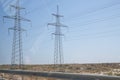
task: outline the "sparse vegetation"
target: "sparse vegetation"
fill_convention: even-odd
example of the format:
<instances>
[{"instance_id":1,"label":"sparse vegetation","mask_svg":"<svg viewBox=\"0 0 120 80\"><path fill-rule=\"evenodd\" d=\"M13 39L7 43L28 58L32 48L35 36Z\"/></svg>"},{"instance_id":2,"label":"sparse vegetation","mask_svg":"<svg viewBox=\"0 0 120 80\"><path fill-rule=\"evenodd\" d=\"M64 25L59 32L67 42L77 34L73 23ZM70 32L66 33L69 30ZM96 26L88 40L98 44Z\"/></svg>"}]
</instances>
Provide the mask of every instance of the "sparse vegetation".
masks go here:
<instances>
[{"instance_id":1,"label":"sparse vegetation","mask_svg":"<svg viewBox=\"0 0 120 80\"><path fill-rule=\"evenodd\" d=\"M54 66L55 65L24 65L24 70L28 70L41 71L59 71L64 72L62 71L66 72L73 73L90 74L94 74L109 75L120 76L120 63L105 63L103 64L65 64L60 67L62 68L58 68L59 64L55 69ZM33 76L32 79L32 80L37 80L35 79L40 80L54 80L56 79L46 78L48 79L44 78L38 77ZM0 69L10 69L10 65L2 65L1 64ZM30 76L25 76L25 78L24 76L25 80L31 80L31 78L28 77ZM6 73L4 77L8 78L8 76Z\"/></svg>"}]
</instances>

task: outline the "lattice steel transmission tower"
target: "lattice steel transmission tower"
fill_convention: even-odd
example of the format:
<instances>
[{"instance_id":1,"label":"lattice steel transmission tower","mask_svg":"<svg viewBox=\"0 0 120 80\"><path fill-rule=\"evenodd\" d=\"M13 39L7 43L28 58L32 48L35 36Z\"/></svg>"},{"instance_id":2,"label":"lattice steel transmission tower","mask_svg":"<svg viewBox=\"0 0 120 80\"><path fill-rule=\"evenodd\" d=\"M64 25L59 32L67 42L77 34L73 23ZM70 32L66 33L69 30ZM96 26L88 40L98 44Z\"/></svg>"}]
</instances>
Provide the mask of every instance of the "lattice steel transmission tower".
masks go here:
<instances>
[{"instance_id":1,"label":"lattice steel transmission tower","mask_svg":"<svg viewBox=\"0 0 120 80\"><path fill-rule=\"evenodd\" d=\"M59 14L59 7L57 4L57 13L55 14L51 14L56 17L56 22L54 23L48 23L48 25L55 26L55 32L51 34L55 35L55 41L54 54L54 64L55 66L60 65L59 68L64 62L63 50L62 43L62 36L64 36L64 34L62 34L61 29L61 27L67 27L67 26L62 24L60 21L60 17L64 17L63 16Z\"/></svg>"},{"instance_id":2,"label":"lattice steel transmission tower","mask_svg":"<svg viewBox=\"0 0 120 80\"><path fill-rule=\"evenodd\" d=\"M31 21L22 17L21 16L21 10L26 8L19 7L21 6L20 5L19 0L17 0L15 5L11 5L9 6L15 9L15 14L12 16L3 16L3 18L7 18L15 20L14 21L14 27L8 29L13 30L13 39L12 50L11 65L11 69L17 69L15 68L22 69L23 69L23 56L22 41L22 32L25 31L21 26L21 21L26 21L31 22Z\"/></svg>"}]
</instances>

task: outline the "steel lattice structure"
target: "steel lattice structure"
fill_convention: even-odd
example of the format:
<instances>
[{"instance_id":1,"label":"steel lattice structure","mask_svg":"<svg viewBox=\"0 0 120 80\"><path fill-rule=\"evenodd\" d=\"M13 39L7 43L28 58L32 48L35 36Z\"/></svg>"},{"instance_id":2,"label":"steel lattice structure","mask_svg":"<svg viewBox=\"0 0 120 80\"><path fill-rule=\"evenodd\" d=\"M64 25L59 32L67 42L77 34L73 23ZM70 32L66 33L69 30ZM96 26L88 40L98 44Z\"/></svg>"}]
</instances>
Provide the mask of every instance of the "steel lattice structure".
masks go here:
<instances>
[{"instance_id":1,"label":"steel lattice structure","mask_svg":"<svg viewBox=\"0 0 120 80\"><path fill-rule=\"evenodd\" d=\"M55 35L55 41L54 54L54 63L55 67L57 65L62 65L64 62L63 50L62 43L62 36L64 36L64 34L62 34L61 29L61 27L67 27L67 26L62 24L60 21L60 17L64 17L63 16L59 14L59 7L57 4L57 13L55 14L51 14L56 17L56 22L54 23L48 23L48 25L56 26L55 27L55 32L51 34Z\"/></svg>"},{"instance_id":2,"label":"steel lattice structure","mask_svg":"<svg viewBox=\"0 0 120 80\"><path fill-rule=\"evenodd\" d=\"M15 13L14 16L3 16L3 18L7 18L15 20L14 21L14 27L8 29L13 30L13 39L12 50L11 65L11 69L16 69L16 65L19 66L17 68L22 69L23 67L22 68L23 64L23 56L22 41L22 32L26 30L22 29L21 25L21 21L26 21L31 22L31 21L22 17L21 16L21 10L26 8L19 7L21 6L20 5L19 0L17 0L16 4L15 5L11 5L9 6L15 9Z\"/></svg>"}]
</instances>

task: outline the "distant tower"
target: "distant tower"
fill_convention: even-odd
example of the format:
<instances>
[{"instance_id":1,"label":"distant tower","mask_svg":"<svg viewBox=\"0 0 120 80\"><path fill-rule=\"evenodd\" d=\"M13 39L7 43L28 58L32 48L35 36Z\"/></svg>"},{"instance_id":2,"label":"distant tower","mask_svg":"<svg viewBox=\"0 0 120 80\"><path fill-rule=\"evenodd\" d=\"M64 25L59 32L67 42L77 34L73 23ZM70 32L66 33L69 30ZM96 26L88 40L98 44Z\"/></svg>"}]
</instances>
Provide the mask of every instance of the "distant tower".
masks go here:
<instances>
[{"instance_id":1,"label":"distant tower","mask_svg":"<svg viewBox=\"0 0 120 80\"><path fill-rule=\"evenodd\" d=\"M54 54L54 64L55 66L60 65L62 65L64 62L63 51L62 47L63 49L62 44L62 36L64 36L64 34L62 34L61 29L61 27L68 27L65 25L61 24L60 19L60 17L64 17L63 16L59 14L59 8L57 4L57 13L55 14L51 14L56 17L56 22L54 23L48 23L48 25L56 26L55 27L55 32L52 34L55 35L55 41Z\"/></svg>"},{"instance_id":2,"label":"distant tower","mask_svg":"<svg viewBox=\"0 0 120 80\"><path fill-rule=\"evenodd\" d=\"M15 20L14 21L14 27L8 29L15 31L13 33L13 39L12 50L11 65L11 69L17 69L15 68L22 69L23 69L23 57L22 42L22 32L25 31L25 30L21 28L21 21L26 21L31 22L31 21L22 17L21 16L21 10L24 9L26 9L21 7L20 8L19 1L19 0L17 0L16 5L10 5L11 7L15 9L15 15L11 16L3 16L3 18L7 18ZM19 67L16 67L17 66Z\"/></svg>"}]
</instances>

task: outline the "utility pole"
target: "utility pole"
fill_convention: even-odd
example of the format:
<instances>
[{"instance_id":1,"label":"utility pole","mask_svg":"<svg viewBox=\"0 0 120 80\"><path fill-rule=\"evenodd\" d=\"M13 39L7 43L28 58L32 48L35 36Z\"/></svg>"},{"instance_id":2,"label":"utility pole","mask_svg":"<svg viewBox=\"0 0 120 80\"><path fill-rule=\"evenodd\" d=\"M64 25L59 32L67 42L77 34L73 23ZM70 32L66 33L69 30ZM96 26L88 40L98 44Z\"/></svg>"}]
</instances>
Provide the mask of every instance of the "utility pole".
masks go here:
<instances>
[{"instance_id":1,"label":"utility pole","mask_svg":"<svg viewBox=\"0 0 120 80\"><path fill-rule=\"evenodd\" d=\"M21 10L26 8L19 7L21 6L20 5L19 0L17 0L15 5L11 5L9 6L15 9L15 14L12 16L3 16L3 18L13 19L14 21L14 27L10 28L9 29L9 30L13 30L13 39L12 50L11 65L11 69L13 70L17 68L18 69L23 69L23 56L22 41L22 32L25 31L21 26L21 21L26 21L31 22L31 21L22 17L21 16ZM14 79L13 76L12 79Z\"/></svg>"},{"instance_id":2,"label":"utility pole","mask_svg":"<svg viewBox=\"0 0 120 80\"><path fill-rule=\"evenodd\" d=\"M56 22L54 23L48 23L48 25L55 26L55 32L51 34L55 35L55 41L54 54L54 65L55 69L56 67L60 68L64 62L63 50L62 43L62 36L64 36L64 34L62 34L61 29L61 27L68 27L65 25L61 24L60 19L60 17L64 17L63 16L59 14L59 7L57 4L57 13L55 14L51 14L56 17Z\"/></svg>"}]
</instances>

